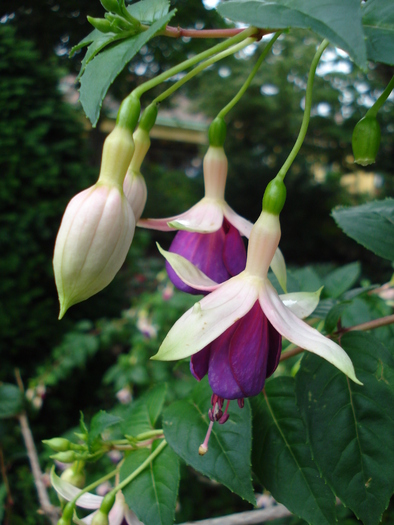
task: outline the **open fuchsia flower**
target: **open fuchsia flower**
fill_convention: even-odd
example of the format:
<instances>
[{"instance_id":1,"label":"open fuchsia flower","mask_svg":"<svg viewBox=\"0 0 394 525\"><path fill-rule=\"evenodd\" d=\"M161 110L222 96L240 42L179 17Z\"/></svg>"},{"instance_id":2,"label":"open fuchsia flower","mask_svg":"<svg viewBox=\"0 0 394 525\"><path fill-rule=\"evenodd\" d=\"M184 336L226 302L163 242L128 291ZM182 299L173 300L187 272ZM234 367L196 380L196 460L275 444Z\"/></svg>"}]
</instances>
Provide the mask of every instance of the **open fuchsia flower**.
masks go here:
<instances>
[{"instance_id":1,"label":"open fuchsia flower","mask_svg":"<svg viewBox=\"0 0 394 525\"><path fill-rule=\"evenodd\" d=\"M78 494L82 494L77 500L76 505L81 508L95 511L82 519L78 518L74 512L73 522L79 525L89 525L98 513L104 497L89 493L84 493L79 489L56 475L53 469L51 472L51 484L61 498L67 501L72 501ZM108 517L109 525L121 525L125 520L128 525L143 525L132 510L130 510L126 503L122 491L117 491L115 503L109 512Z\"/></svg>"},{"instance_id":2,"label":"open fuchsia flower","mask_svg":"<svg viewBox=\"0 0 394 525\"><path fill-rule=\"evenodd\" d=\"M181 255L187 259L215 282L221 283L240 273L245 268L246 260L246 252L241 235L249 237L253 224L237 214L227 203L224 198L227 175L228 162L222 145L218 146L212 144L222 143L210 140L211 144L204 158L203 164L205 195L199 202L187 211L179 215L162 219L147 219L138 221L138 226L163 231L180 230L176 235L168 251ZM272 259L271 266L283 289L286 289L284 260L279 248ZM168 263L166 266L170 279L176 287L186 292L194 294L202 294L205 290L198 289L185 283L176 273ZM215 129L215 124L220 129L225 122L221 119L215 119L209 130Z\"/></svg>"},{"instance_id":3,"label":"open fuchsia flower","mask_svg":"<svg viewBox=\"0 0 394 525\"><path fill-rule=\"evenodd\" d=\"M316 299L308 298L308 294L287 294L280 297L267 277L268 269L279 243L281 233L279 215L284 203L285 193L283 182L274 180L268 186L263 199L263 211L253 227L250 236L245 270L225 283L217 284L178 255L167 253L166 257L188 285L212 292L187 311L173 326L153 359L162 360L176 360L191 356L191 371L199 381L207 374L213 393L210 419L224 423L227 419L228 402L224 414L222 410L224 400L237 399L242 407L243 398L256 395L262 390L266 378L274 372L278 364L281 350L281 335L295 344L326 359L358 384L353 365L349 357L339 345L299 319L311 313L316 305ZM282 202L278 203L277 194L282 192ZM206 442L201 452L205 454Z\"/></svg>"}]
</instances>

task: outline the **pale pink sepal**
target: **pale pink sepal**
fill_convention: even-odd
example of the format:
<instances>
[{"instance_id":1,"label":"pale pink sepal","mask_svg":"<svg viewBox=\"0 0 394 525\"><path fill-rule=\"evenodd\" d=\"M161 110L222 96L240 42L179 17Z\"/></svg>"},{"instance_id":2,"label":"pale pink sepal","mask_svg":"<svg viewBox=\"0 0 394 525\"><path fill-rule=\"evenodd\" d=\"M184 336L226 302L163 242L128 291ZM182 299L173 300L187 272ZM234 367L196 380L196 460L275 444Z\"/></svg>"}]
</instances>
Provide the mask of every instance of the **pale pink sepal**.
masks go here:
<instances>
[{"instance_id":1,"label":"pale pink sepal","mask_svg":"<svg viewBox=\"0 0 394 525\"><path fill-rule=\"evenodd\" d=\"M66 500L69 501L73 499L83 491L73 485L57 476L53 468L51 471L51 483L53 487L60 496ZM94 494L88 493L83 493L77 500L76 505L83 508L88 509L98 509L102 503L103 497Z\"/></svg>"},{"instance_id":2,"label":"pale pink sepal","mask_svg":"<svg viewBox=\"0 0 394 525\"><path fill-rule=\"evenodd\" d=\"M158 249L165 259L166 259L180 279L186 284L198 290L211 292L221 285L211 279L188 260L182 256L175 253L166 251L156 242Z\"/></svg>"},{"instance_id":3,"label":"pale pink sepal","mask_svg":"<svg viewBox=\"0 0 394 525\"><path fill-rule=\"evenodd\" d=\"M315 292L298 292L278 295L284 305L292 311L298 318L302 319L308 317L316 308L319 302L321 292L323 288L322 286L320 289Z\"/></svg>"},{"instance_id":4,"label":"pale pink sepal","mask_svg":"<svg viewBox=\"0 0 394 525\"><path fill-rule=\"evenodd\" d=\"M220 287L198 302L177 321L164 340L158 352L152 359L165 361L182 359L191 356L202 349L218 337L228 328L250 311L257 300L259 287L254 278L243 273L224 283Z\"/></svg>"},{"instance_id":5,"label":"pale pink sepal","mask_svg":"<svg viewBox=\"0 0 394 525\"><path fill-rule=\"evenodd\" d=\"M277 248L274 255L270 265L271 269L276 277L282 289L286 294L287 290L287 274L285 260L281 250Z\"/></svg>"},{"instance_id":6,"label":"pale pink sepal","mask_svg":"<svg viewBox=\"0 0 394 525\"><path fill-rule=\"evenodd\" d=\"M223 209L224 217L243 235L248 239L253 225L251 222L239 215L225 202L223 205Z\"/></svg>"},{"instance_id":7,"label":"pale pink sepal","mask_svg":"<svg viewBox=\"0 0 394 525\"><path fill-rule=\"evenodd\" d=\"M267 278L261 286L259 299L262 308L266 316L277 331L283 336L291 342L300 347L310 351L320 356L328 361L344 373L357 384L362 384L356 377L354 368L350 359L346 353L341 347L331 340L325 337L318 331L299 319L287 308L283 304L277 293Z\"/></svg>"},{"instance_id":8,"label":"pale pink sepal","mask_svg":"<svg viewBox=\"0 0 394 525\"><path fill-rule=\"evenodd\" d=\"M168 222L169 226L178 230L183 230L201 233L211 233L221 229L223 222L223 211L221 201L205 197L186 212L180 215L176 218Z\"/></svg>"}]
</instances>

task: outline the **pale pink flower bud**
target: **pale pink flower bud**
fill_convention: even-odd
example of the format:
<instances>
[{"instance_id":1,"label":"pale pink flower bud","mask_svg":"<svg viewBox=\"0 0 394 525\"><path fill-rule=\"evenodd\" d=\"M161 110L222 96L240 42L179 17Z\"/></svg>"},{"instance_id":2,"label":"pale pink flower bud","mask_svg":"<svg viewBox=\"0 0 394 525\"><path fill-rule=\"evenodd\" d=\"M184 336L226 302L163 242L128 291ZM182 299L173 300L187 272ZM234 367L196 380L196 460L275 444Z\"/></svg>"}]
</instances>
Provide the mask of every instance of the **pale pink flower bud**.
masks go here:
<instances>
[{"instance_id":1,"label":"pale pink flower bud","mask_svg":"<svg viewBox=\"0 0 394 525\"><path fill-rule=\"evenodd\" d=\"M60 320L69 307L90 297L104 288L112 281L124 262L133 238L135 227L135 220L133 212L122 190L123 180L134 149L132 135L128 130L117 126L107 138L104 144L102 161L99 179L95 185L81 192L71 200L65 211L56 241L53 264L60 305Z\"/></svg>"},{"instance_id":2,"label":"pale pink flower bud","mask_svg":"<svg viewBox=\"0 0 394 525\"><path fill-rule=\"evenodd\" d=\"M142 214L147 200L147 187L143 176L140 171L141 165L150 146L150 141L149 134L145 129L138 128L136 132L133 135L135 146L135 151L124 180L123 189L126 197L135 215L136 221L138 221Z\"/></svg>"}]
</instances>

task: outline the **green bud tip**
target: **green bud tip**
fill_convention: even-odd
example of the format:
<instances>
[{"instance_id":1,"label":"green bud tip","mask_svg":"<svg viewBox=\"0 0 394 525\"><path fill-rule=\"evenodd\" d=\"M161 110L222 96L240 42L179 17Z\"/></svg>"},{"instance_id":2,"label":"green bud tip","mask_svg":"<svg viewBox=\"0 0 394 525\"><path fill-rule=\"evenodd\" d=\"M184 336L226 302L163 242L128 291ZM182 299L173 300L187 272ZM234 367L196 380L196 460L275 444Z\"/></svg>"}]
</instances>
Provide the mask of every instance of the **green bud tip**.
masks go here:
<instances>
[{"instance_id":1,"label":"green bud tip","mask_svg":"<svg viewBox=\"0 0 394 525\"><path fill-rule=\"evenodd\" d=\"M223 147L225 141L226 135L226 131L227 131L225 122L222 117L216 117L212 122L209 128L209 134L208 132L209 140L209 145L215 147Z\"/></svg>"},{"instance_id":2,"label":"green bud tip","mask_svg":"<svg viewBox=\"0 0 394 525\"><path fill-rule=\"evenodd\" d=\"M105 495L101 504L100 509L101 512L107 515L113 506L115 502L116 494L112 492L109 492L109 493Z\"/></svg>"},{"instance_id":3,"label":"green bud tip","mask_svg":"<svg viewBox=\"0 0 394 525\"><path fill-rule=\"evenodd\" d=\"M69 450L70 448L70 441L64 438L53 438L49 440L43 440L42 442L47 445L53 450L57 452L64 452Z\"/></svg>"},{"instance_id":4,"label":"green bud tip","mask_svg":"<svg viewBox=\"0 0 394 525\"><path fill-rule=\"evenodd\" d=\"M381 133L379 124L376 117L367 115L360 120L356 125L353 131L352 140L352 146L354 158L354 162L364 166L374 163L380 145Z\"/></svg>"},{"instance_id":5,"label":"green bud tip","mask_svg":"<svg viewBox=\"0 0 394 525\"><path fill-rule=\"evenodd\" d=\"M133 133L139 118L140 112L140 100L132 94L123 100L118 112L116 123L119 126L128 129Z\"/></svg>"},{"instance_id":6,"label":"green bud tip","mask_svg":"<svg viewBox=\"0 0 394 525\"><path fill-rule=\"evenodd\" d=\"M59 452L54 455L50 456L51 458L59 461L65 463L71 463L78 459L76 453L70 450L67 451L61 452Z\"/></svg>"},{"instance_id":7,"label":"green bud tip","mask_svg":"<svg viewBox=\"0 0 394 525\"><path fill-rule=\"evenodd\" d=\"M139 128L140 128L149 133L155 124L158 112L158 105L156 104L151 104L143 111L139 124Z\"/></svg>"},{"instance_id":8,"label":"green bud tip","mask_svg":"<svg viewBox=\"0 0 394 525\"><path fill-rule=\"evenodd\" d=\"M264 193L263 200L263 210L274 215L279 215L284 205L286 197L286 188L283 181L275 177L268 185Z\"/></svg>"},{"instance_id":9,"label":"green bud tip","mask_svg":"<svg viewBox=\"0 0 394 525\"><path fill-rule=\"evenodd\" d=\"M105 33L113 32L113 29L109 21L101 18L95 18L88 16L87 15L87 19L90 24L95 28L99 30L100 32Z\"/></svg>"}]
</instances>

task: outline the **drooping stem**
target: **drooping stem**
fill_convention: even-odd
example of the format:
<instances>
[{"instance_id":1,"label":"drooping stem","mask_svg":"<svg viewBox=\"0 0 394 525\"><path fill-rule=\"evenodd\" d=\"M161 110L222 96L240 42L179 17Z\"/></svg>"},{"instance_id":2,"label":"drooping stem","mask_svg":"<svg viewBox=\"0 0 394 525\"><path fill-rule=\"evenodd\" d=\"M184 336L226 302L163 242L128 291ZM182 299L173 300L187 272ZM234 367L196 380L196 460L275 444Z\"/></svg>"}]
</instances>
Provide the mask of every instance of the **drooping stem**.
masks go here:
<instances>
[{"instance_id":1,"label":"drooping stem","mask_svg":"<svg viewBox=\"0 0 394 525\"><path fill-rule=\"evenodd\" d=\"M219 112L218 117L223 118L235 105L241 98L249 86L257 72L260 66L275 42L278 38L282 32L277 32L268 43L264 49L251 72L248 77L239 91L231 101Z\"/></svg>"},{"instance_id":2,"label":"drooping stem","mask_svg":"<svg viewBox=\"0 0 394 525\"><path fill-rule=\"evenodd\" d=\"M312 90L316 69L322 54L329 44L328 40L324 39L316 52L311 64L308 79L305 98L305 106L303 118L298 137L288 157L278 173L277 178L283 181L284 178L287 172L297 155L301 147L305 137L309 123L312 103Z\"/></svg>"},{"instance_id":3,"label":"drooping stem","mask_svg":"<svg viewBox=\"0 0 394 525\"><path fill-rule=\"evenodd\" d=\"M253 35L258 33L258 29L254 27L249 27L236 35L189 59L173 67L154 78L137 87L132 93L134 97L139 98L147 91L151 89L166 80L190 67L192 67L199 62L216 54L240 42Z\"/></svg>"},{"instance_id":4,"label":"drooping stem","mask_svg":"<svg viewBox=\"0 0 394 525\"><path fill-rule=\"evenodd\" d=\"M365 116L372 117L376 117L377 114L380 109L394 88L394 75L383 92L374 104L367 112Z\"/></svg>"},{"instance_id":5,"label":"drooping stem","mask_svg":"<svg viewBox=\"0 0 394 525\"><path fill-rule=\"evenodd\" d=\"M217 54L212 57L201 63L172 86L156 98L152 103L159 103L169 96L196 75L200 72L216 62L230 55L234 54L248 45L249 45L257 39L250 37L243 41L233 46L222 52Z\"/></svg>"}]
</instances>

